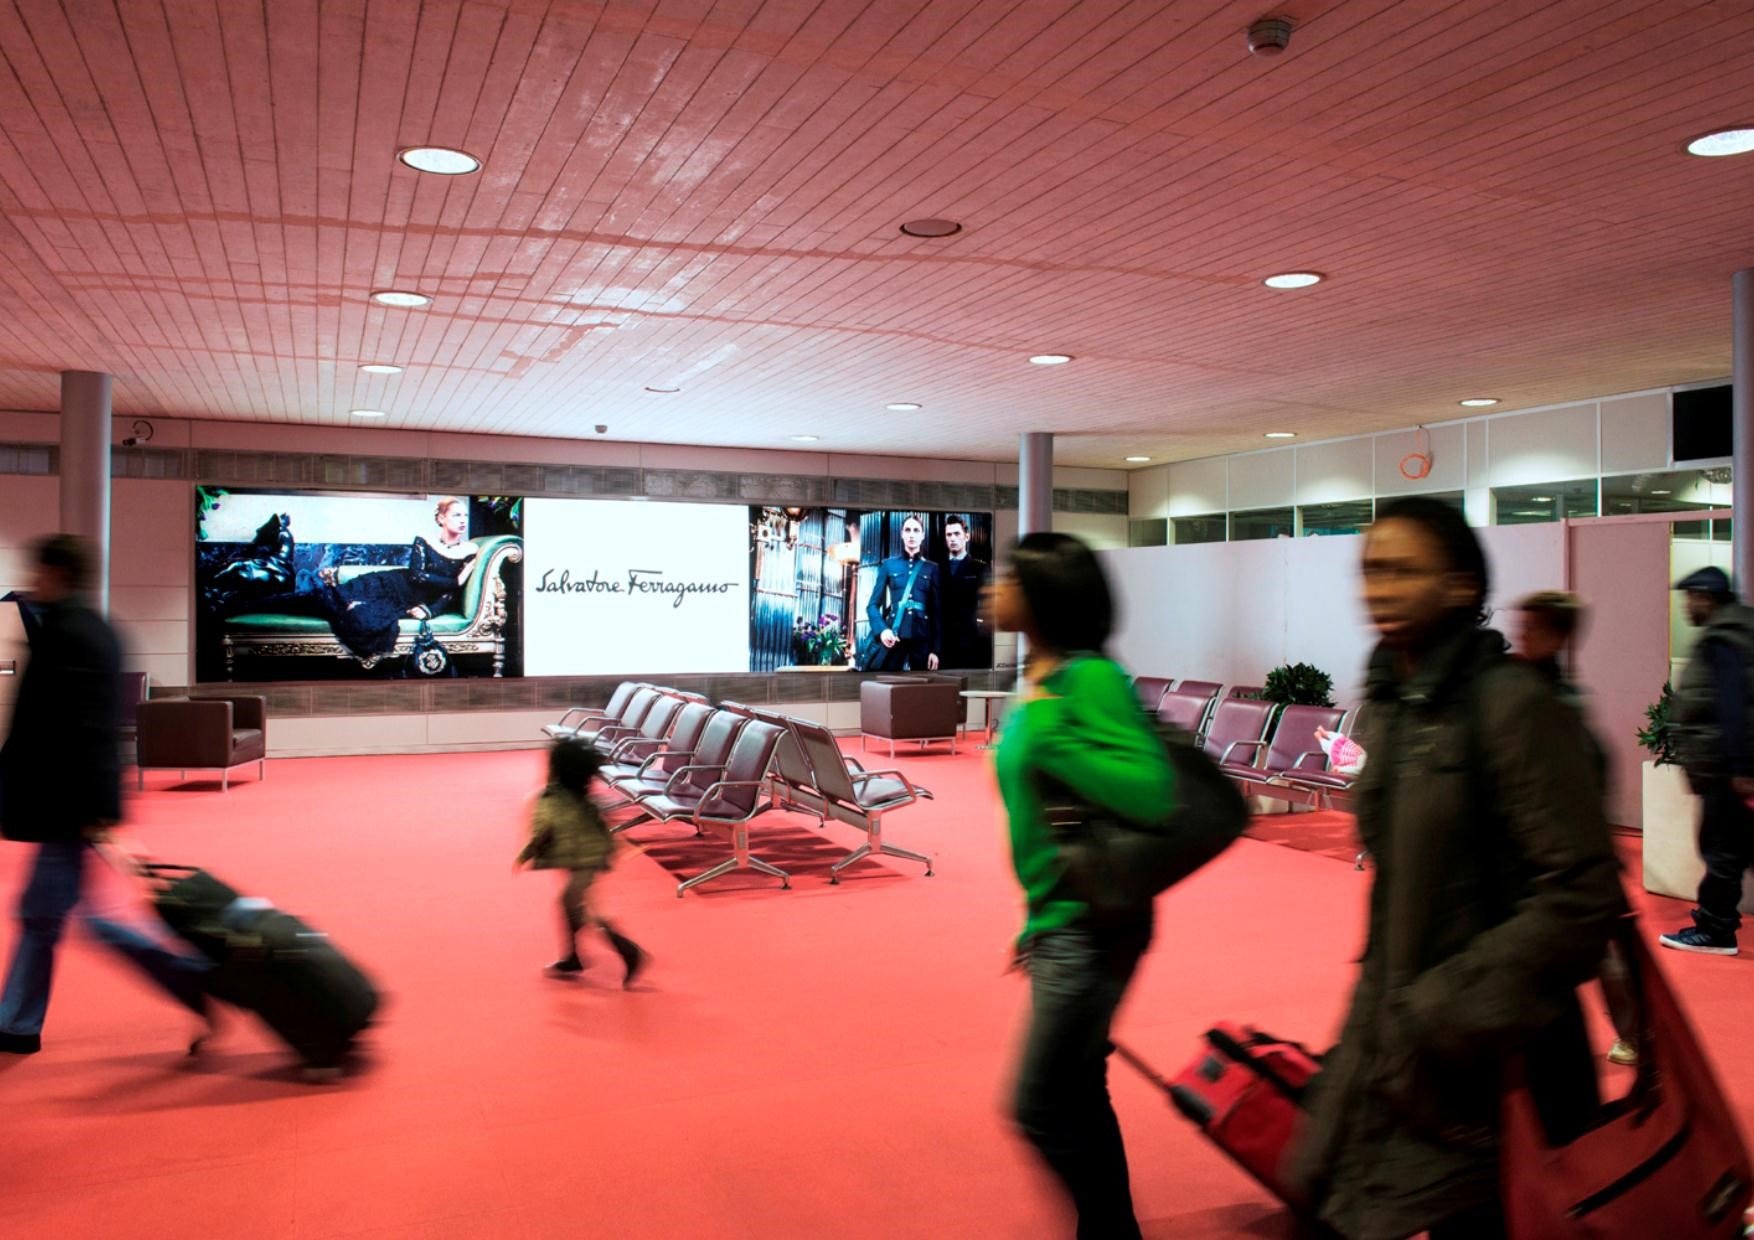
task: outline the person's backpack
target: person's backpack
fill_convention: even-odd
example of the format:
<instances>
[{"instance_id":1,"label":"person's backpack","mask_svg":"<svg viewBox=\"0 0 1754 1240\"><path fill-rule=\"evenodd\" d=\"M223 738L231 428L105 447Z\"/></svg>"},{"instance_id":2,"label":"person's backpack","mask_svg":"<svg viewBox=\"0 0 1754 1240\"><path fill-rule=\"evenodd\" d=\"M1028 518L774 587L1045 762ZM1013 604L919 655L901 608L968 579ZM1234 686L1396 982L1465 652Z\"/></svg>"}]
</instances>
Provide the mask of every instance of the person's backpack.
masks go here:
<instances>
[{"instance_id":1,"label":"person's backpack","mask_svg":"<svg viewBox=\"0 0 1754 1240\"><path fill-rule=\"evenodd\" d=\"M1174 773L1175 806L1162 820L1151 823L1134 822L1090 803L1062 785L1047 791L1047 815L1064 869L1063 881L1069 894L1087 904L1096 921L1117 921L1137 917L1149 909L1155 897L1214 859L1238 837L1250 819L1246 799L1189 734L1153 720Z\"/></svg>"}]
</instances>

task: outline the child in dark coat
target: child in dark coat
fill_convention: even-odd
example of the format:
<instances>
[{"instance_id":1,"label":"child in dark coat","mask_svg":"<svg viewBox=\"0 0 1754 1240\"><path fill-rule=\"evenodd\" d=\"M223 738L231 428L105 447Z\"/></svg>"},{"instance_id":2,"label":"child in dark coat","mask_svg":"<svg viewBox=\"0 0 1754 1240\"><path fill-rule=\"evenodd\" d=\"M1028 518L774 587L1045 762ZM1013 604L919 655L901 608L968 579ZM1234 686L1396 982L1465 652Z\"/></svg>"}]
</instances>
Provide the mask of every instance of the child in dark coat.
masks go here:
<instances>
[{"instance_id":1,"label":"child in dark coat","mask_svg":"<svg viewBox=\"0 0 1754 1240\"><path fill-rule=\"evenodd\" d=\"M591 746L571 739L559 741L549 754L549 782L533 807L529 839L515 861L515 866L569 871L560 897L565 929L564 956L548 967L556 975L575 975L585 968L577 948L578 934L595 920L624 962L624 986L630 986L649 960L647 953L589 908L588 895L594 880L612 864L613 838L588 789L601 768L601 758Z\"/></svg>"}]
</instances>

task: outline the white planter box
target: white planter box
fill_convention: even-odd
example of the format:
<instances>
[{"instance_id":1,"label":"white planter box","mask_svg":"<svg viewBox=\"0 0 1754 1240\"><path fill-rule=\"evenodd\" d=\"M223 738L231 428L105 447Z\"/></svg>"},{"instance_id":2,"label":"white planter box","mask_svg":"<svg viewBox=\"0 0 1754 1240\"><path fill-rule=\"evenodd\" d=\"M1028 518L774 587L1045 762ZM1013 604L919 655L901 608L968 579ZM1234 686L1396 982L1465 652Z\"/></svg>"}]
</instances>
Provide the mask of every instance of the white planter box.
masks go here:
<instances>
[{"instance_id":1,"label":"white planter box","mask_svg":"<svg viewBox=\"0 0 1754 1240\"><path fill-rule=\"evenodd\" d=\"M1697 848L1699 801L1690 791L1682 768L1672 765L1658 766L1649 760L1643 764L1642 787L1643 828L1643 885L1648 892L1694 901L1705 869ZM1754 914L1754 882L1745 874L1741 912Z\"/></svg>"}]
</instances>

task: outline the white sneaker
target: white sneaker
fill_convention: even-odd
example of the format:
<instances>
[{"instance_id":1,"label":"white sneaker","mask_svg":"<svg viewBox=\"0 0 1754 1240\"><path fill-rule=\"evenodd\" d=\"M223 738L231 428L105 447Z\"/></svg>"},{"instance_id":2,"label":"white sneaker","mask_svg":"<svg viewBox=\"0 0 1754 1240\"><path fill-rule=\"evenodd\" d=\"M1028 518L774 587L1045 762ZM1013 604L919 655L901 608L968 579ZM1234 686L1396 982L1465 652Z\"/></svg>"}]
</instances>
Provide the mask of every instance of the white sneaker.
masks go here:
<instances>
[{"instance_id":1,"label":"white sneaker","mask_svg":"<svg viewBox=\"0 0 1754 1240\"><path fill-rule=\"evenodd\" d=\"M1612 1047L1607 1053L1606 1057L1609 1062L1623 1066L1637 1066L1639 1058L1637 1048L1631 1041L1621 1039L1616 1041Z\"/></svg>"}]
</instances>

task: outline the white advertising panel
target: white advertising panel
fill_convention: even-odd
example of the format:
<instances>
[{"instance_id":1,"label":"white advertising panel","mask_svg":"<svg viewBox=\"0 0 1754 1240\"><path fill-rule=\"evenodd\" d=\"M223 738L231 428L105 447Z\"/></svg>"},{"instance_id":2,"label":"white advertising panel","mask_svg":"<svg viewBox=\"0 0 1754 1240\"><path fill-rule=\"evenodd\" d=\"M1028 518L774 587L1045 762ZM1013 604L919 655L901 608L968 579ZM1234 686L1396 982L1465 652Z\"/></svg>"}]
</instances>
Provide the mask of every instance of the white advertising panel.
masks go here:
<instances>
[{"instance_id":1,"label":"white advertising panel","mask_svg":"<svg viewBox=\"0 0 1754 1240\"><path fill-rule=\"evenodd\" d=\"M742 506L618 501L527 499L525 503L524 622L526 675L696 674L746 672L749 666L749 528L747 510Z\"/></svg>"}]
</instances>

